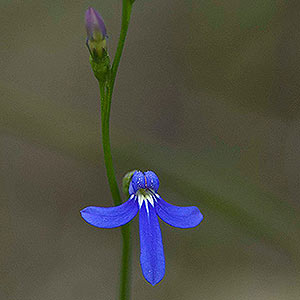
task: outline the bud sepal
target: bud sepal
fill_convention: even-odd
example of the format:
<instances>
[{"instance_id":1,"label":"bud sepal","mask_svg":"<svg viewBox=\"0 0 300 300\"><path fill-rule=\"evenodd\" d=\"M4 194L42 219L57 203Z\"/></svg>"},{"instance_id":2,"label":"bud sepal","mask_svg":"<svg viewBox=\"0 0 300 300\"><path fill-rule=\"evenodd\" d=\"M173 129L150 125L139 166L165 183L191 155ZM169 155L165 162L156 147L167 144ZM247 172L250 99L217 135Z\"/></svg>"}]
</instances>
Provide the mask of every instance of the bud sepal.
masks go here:
<instances>
[{"instance_id":1,"label":"bud sepal","mask_svg":"<svg viewBox=\"0 0 300 300\"><path fill-rule=\"evenodd\" d=\"M130 193L129 190L130 183L132 179L133 174L137 171L135 170L131 171L130 171L124 175L122 183L122 188L124 195L128 198Z\"/></svg>"},{"instance_id":2,"label":"bud sepal","mask_svg":"<svg viewBox=\"0 0 300 300\"><path fill-rule=\"evenodd\" d=\"M111 67L110 63L110 59L108 55L106 50L103 50L103 54L102 57L92 57L94 56L90 55L90 63L95 76L99 82L106 82L108 78L108 76L110 72Z\"/></svg>"}]
</instances>

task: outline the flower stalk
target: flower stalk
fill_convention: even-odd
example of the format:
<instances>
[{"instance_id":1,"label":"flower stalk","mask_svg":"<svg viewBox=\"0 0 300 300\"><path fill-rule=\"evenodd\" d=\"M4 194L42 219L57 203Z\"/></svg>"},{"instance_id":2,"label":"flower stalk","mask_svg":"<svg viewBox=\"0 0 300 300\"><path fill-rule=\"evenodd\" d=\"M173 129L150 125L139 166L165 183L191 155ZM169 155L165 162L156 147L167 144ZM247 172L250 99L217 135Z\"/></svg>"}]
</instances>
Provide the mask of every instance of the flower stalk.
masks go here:
<instances>
[{"instance_id":1,"label":"flower stalk","mask_svg":"<svg viewBox=\"0 0 300 300\"><path fill-rule=\"evenodd\" d=\"M111 98L106 97L109 95L105 92L105 87L100 82L101 106L102 134L102 143L107 176L114 204L116 207L122 203L121 197L117 183L114 170L111 151L110 140L109 128L110 110ZM130 229L130 224L121 227L122 239L122 255L120 277L120 295L119 300L130 300L130 281L131 259L131 252Z\"/></svg>"},{"instance_id":2,"label":"flower stalk","mask_svg":"<svg viewBox=\"0 0 300 300\"><path fill-rule=\"evenodd\" d=\"M120 35L116 52L113 62L112 67L110 67L110 60L107 52L106 43L106 29L103 21L98 12L91 8L88 9L86 16L86 25L88 37L87 44L90 54L90 62L95 75L99 83L99 87L101 100L101 114L102 136L102 142L104 158L107 176L110 189L115 206L121 205L122 201L115 175L111 151L109 126L111 105L114 86L117 72L124 47L130 19L133 1L131 0L123 0L122 7L122 19ZM122 238L122 256L120 278L120 289L119 300L130 300L130 276L131 254L130 229L130 225L128 224L121 228Z\"/></svg>"}]
</instances>

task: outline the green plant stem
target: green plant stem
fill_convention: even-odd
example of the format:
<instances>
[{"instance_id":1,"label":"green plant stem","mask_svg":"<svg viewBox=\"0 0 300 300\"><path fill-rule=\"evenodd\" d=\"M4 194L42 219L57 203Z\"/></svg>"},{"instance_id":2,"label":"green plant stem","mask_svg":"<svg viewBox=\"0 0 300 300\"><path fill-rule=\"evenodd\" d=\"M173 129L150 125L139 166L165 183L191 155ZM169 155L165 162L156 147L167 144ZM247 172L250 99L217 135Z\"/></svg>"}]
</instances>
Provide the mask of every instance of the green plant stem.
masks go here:
<instances>
[{"instance_id":1,"label":"green plant stem","mask_svg":"<svg viewBox=\"0 0 300 300\"><path fill-rule=\"evenodd\" d=\"M122 18L121 29L117 48L113 63L110 74L110 78L109 83L107 90L107 107L106 105L107 110L107 114L108 118L110 117L110 113L113 91L116 77L120 61L123 51L129 25L131 14L133 2L130 0L123 0L122 9Z\"/></svg>"},{"instance_id":2,"label":"green plant stem","mask_svg":"<svg viewBox=\"0 0 300 300\"><path fill-rule=\"evenodd\" d=\"M122 259L120 277L120 285L119 296L120 300L129 300L130 298L131 268L131 249L130 228L130 224L125 224L127 225L122 226L122 236L123 240L122 253Z\"/></svg>"},{"instance_id":3,"label":"green plant stem","mask_svg":"<svg viewBox=\"0 0 300 300\"><path fill-rule=\"evenodd\" d=\"M110 142L109 125L109 115L107 115L107 99L104 85L100 84L101 106L101 110L102 132L102 143L107 176L111 192L115 206L120 205L122 202L120 194L115 175L112 158Z\"/></svg>"},{"instance_id":4,"label":"green plant stem","mask_svg":"<svg viewBox=\"0 0 300 300\"><path fill-rule=\"evenodd\" d=\"M111 151L109 129L109 115L107 115L107 95L105 92L105 87L100 84L101 104L102 135L102 141L104 157L108 181L115 206L120 205L122 202L114 171L112 158ZM120 300L130 300L130 277L131 255L130 227L130 224L121 227L122 239L122 255L120 277Z\"/></svg>"},{"instance_id":5,"label":"green plant stem","mask_svg":"<svg viewBox=\"0 0 300 300\"><path fill-rule=\"evenodd\" d=\"M110 142L109 125L111 105L114 85L116 76L123 50L128 29L132 6L131 0L123 0L122 13L122 20L120 36L115 56L111 70L109 79L107 83L101 83L99 84L101 99L101 111L102 133L102 141L104 157L108 181L115 206L120 205L122 202L115 175L112 158ZM121 227L122 237L122 256L120 278L120 289L119 300L130 300L130 278L131 256L130 225L128 224Z\"/></svg>"},{"instance_id":6,"label":"green plant stem","mask_svg":"<svg viewBox=\"0 0 300 300\"><path fill-rule=\"evenodd\" d=\"M119 38L119 40L117 48L112 67L111 72L110 84L111 90L112 92L114 85L116 76L120 61L125 43L125 41L127 34L130 19L132 7L132 2L129 0L123 0L122 9L122 19L121 30Z\"/></svg>"}]
</instances>

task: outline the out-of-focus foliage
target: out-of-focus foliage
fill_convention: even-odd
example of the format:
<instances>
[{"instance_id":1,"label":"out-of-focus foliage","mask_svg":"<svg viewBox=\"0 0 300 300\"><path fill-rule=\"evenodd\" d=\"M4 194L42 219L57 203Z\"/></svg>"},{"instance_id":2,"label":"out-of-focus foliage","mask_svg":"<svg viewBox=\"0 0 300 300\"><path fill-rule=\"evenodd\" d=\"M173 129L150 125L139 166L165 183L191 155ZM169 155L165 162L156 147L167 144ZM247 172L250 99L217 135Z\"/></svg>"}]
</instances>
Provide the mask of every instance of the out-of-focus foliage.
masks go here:
<instances>
[{"instance_id":1,"label":"out-of-focus foliage","mask_svg":"<svg viewBox=\"0 0 300 300\"><path fill-rule=\"evenodd\" d=\"M183 234L162 225L168 262L165 280L155 289L147 286L138 272L138 253L137 228L133 228L134 250L133 299L275 299L295 299L299 297L299 207L300 128L299 83L299 19L297 14L300 8L298 1L139 1L135 4L126 47L119 73L112 108L112 139L114 160L120 182L123 175L131 169L154 169L161 179L161 194L179 205L198 205L206 218L199 228ZM99 97L96 83L91 72L85 47L84 10L91 5L98 9L106 20L110 52L115 49L120 22L120 1L89 2L57 1L1 1L1 30L2 39L0 84L1 94L0 108L1 156L0 180L2 193L1 230L1 299L114 299L117 279L120 231L100 231L89 227L80 220L79 210L86 205L111 205L100 145Z\"/></svg>"}]
</instances>

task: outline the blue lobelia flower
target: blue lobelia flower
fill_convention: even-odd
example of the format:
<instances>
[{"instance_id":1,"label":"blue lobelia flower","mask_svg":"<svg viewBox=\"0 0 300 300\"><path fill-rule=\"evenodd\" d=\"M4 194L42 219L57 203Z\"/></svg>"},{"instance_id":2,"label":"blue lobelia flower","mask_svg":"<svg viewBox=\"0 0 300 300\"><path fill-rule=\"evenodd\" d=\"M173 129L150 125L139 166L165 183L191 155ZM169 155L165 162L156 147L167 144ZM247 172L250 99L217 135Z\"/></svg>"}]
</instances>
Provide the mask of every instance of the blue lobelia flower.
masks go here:
<instances>
[{"instance_id":1,"label":"blue lobelia flower","mask_svg":"<svg viewBox=\"0 0 300 300\"><path fill-rule=\"evenodd\" d=\"M159 180L156 174L151 171L144 172L139 171L135 171L129 185L129 192L130 196L128 201L119 206L113 207L99 207L91 206L84 208L81 212L82 218L88 223L94 226L102 228L112 228L124 225L133 219L139 211L140 252L140 261L143 274L145 278L150 284L155 285L162 280L165 272L165 260L161 232L157 216L159 216L163 221L172 226L180 228L190 228L198 225L202 221L203 217L198 208L193 206L187 207L181 207L172 205L164 201L157 193L159 186Z\"/></svg>"}]
</instances>

